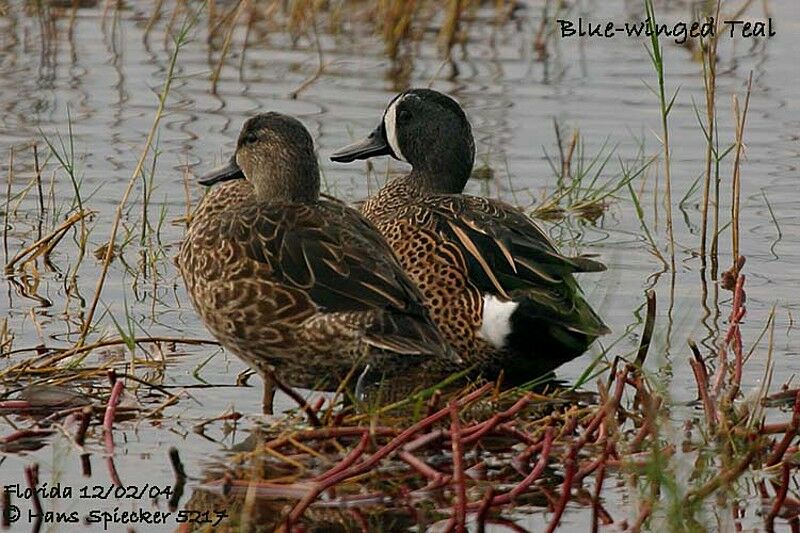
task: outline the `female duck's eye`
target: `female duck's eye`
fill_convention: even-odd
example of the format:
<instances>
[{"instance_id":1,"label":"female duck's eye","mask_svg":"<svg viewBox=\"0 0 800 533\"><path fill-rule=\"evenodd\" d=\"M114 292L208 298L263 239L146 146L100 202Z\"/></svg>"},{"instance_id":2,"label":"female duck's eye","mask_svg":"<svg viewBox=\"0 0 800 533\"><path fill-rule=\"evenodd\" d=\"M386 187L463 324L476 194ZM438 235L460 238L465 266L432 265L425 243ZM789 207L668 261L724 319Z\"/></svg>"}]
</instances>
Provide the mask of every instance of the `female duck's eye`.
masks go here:
<instances>
[{"instance_id":1,"label":"female duck's eye","mask_svg":"<svg viewBox=\"0 0 800 533\"><path fill-rule=\"evenodd\" d=\"M397 120L400 121L405 121L409 119L411 115L410 111L404 108L402 108L397 111Z\"/></svg>"},{"instance_id":2,"label":"female duck's eye","mask_svg":"<svg viewBox=\"0 0 800 533\"><path fill-rule=\"evenodd\" d=\"M258 139L257 135L253 132L250 132L245 135L244 139L244 143L247 144L251 144L255 143Z\"/></svg>"}]
</instances>

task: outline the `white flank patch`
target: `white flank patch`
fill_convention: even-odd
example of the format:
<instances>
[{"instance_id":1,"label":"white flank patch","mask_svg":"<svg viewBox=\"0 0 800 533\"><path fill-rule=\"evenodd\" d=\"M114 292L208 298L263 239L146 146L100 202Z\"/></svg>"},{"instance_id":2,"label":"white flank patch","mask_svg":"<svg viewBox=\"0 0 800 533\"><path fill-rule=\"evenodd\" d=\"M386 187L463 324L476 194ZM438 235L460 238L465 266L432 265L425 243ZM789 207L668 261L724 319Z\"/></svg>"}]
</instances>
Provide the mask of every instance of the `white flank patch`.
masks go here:
<instances>
[{"instance_id":1,"label":"white flank patch","mask_svg":"<svg viewBox=\"0 0 800 533\"><path fill-rule=\"evenodd\" d=\"M483 313L481 326L479 335L497 348L504 348L507 336L511 333L511 316L520 304L512 301L503 301L493 295L485 294L483 301Z\"/></svg>"},{"instance_id":2,"label":"white flank patch","mask_svg":"<svg viewBox=\"0 0 800 533\"><path fill-rule=\"evenodd\" d=\"M401 152L397 136L396 119L397 106L405 97L400 97L393 102L387 110L384 116L384 125L388 143L396 156L401 160L407 162L407 160Z\"/></svg>"}]
</instances>

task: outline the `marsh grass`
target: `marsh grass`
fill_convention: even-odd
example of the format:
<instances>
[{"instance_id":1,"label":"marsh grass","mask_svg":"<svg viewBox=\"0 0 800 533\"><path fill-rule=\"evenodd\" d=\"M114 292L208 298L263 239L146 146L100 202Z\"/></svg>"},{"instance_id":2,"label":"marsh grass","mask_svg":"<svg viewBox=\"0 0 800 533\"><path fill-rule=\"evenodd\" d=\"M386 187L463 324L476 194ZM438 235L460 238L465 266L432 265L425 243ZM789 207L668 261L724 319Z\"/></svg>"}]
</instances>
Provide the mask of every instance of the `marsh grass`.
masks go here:
<instances>
[{"instance_id":1,"label":"marsh grass","mask_svg":"<svg viewBox=\"0 0 800 533\"><path fill-rule=\"evenodd\" d=\"M663 49L656 31L657 23L652 0L645 0L644 3L649 29L651 31L650 46L647 51L656 74L658 85L657 90L653 90L659 100L662 131L661 141L663 150L665 185L666 224L670 253L670 269L674 272L676 267L675 258L675 242L673 226L672 205L672 181L668 118L680 90L675 91L671 97L667 99L665 87L666 78Z\"/></svg>"},{"instance_id":2,"label":"marsh grass","mask_svg":"<svg viewBox=\"0 0 800 533\"><path fill-rule=\"evenodd\" d=\"M607 167L615 156L617 145L611 146L608 139L604 141L596 153L589 155L585 153L585 145L578 130L574 129L566 146L561 133L561 127L555 122L555 133L559 159L555 160L546 150L545 157L556 179L556 187L551 191L546 191L533 209L533 215L537 218L553 221L559 221L570 215L592 223L596 222L614 202L619 201L626 188L636 179L641 178L654 161L655 157L646 157L642 147L629 163L617 156L619 169L613 173Z\"/></svg>"}]
</instances>

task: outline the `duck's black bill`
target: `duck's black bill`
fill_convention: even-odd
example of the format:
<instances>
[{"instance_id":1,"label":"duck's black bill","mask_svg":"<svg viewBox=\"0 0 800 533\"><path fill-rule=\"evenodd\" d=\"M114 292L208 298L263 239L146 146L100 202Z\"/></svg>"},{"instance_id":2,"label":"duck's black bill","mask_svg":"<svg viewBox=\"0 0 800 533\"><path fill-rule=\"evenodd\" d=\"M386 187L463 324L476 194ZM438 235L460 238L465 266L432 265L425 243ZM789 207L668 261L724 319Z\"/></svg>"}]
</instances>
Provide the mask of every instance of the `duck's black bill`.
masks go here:
<instances>
[{"instance_id":1,"label":"duck's black bill","mask_svg":"<svg viewBox=\"0 0 800 533\"><path fill-rule=\"evenodd\" d=\"M199 181L200 185L208 186L227 181L244 178L244 174L233 157L227 163L211 171L200 178Z\"/></svg>"},{"instance_id":2,"label":"duck's black bill","mask_svg":"<svg viewBox=\"0 0 800 533\"><path fill-rule=\"evenodd\" d=\"M382 127L378 126L369 136L362 140L336 150L331 156L332 161L345 163L377 156L388 155L392 155L392 151L383 134Z\"/></svg>"}]
</instances>

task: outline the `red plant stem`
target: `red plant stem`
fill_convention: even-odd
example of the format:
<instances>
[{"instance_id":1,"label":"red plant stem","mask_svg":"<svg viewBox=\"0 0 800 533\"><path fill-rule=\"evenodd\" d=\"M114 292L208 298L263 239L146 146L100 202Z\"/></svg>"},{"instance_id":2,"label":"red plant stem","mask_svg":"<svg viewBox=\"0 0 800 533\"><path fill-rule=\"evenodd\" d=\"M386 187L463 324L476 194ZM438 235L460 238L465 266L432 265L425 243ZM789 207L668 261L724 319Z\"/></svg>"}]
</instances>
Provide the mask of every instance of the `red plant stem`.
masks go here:
<instances>
[{"instance_id":1,"label":"red plant stem","mask_svg":"<svg viewBox=\"0 0 800 533\"><path fill-rule=\"evenodd\" d=\"M786 500L790 478L791 470L792 466L789 461L784 461L782 467L781 483L778 487L776 497L770 512L766 519L767 523L767 531L774 531L774 522L783 505Z\"/></svg>"},{"instance_id":2,"label":"red plant stem","mask_svg":"<svg viewBox=\"0 0 800 533\"><path fill-rule=\"evenodd\" d=\"M6 445L18 440L30 437L43 437L51 435L55 431L48 429L42 429L35 428L31 429L18 430L0 439L0 444Z\"/></svg>"},{"instance_id":3,"label":"red plant stem","mask_svg":"<svg viewBox=\"0 0 800 533\"><path fill-rule=\"evenodd\" d=\"M597 413L594 418L586 428L584 432L573 446L576 454L588 441L591 436L607 415L616 412L620 402L624 389L629 368L618 373L617 378L616 386L614 394L602 408Z\"/></svg>"},{"instance_id":4,"label":"red plant stem","mask_svg":"<svg viewBox=\"0 0 800 533\"><path fill-rule=\"evenodd\" d=\"M592 473L599 468L603 470L613 447L613 441L606 439L604 448L600 456L578 471L573 482L578 485L584 478Z\"/></svg>"},{"instance_id":5,"label":"red plant stem","mask_svg":"<svg viewBox=\"0 0 800 533\"><path fill-rule=\"evenodd\" d=\"M561 496L555 509L552 519L547 527L547 533L552 533L557 528L563 514L572 495L572 481L575 477L575 473L577 460L578 450L578 446L573 446L569 451L567 457L564 478L564 482L561 486Z\"/></svg>"},{"instance_id":6,"label":"red plant stem","mask_svg":"<svg viewBox=\"0 0 800 533\"><path fill-rule=\"evenodd\" d=\"M596 477L595 488L592 499L592 533L597 533L599 530L599 516L601 507L599 499L605 477L605 462L600 464Z\"/></svg>"},{"instance_id":7,"label":"red plant stem","mask_svg":"<svg viewBox=\"0 0 800 533\"><path fill-rule=\"evenodd\" d=\"M315 481L322 481L349 467L361 457L366 449L369 441L369 432L367 428L363 428L361 438L359 442L342 460L329 470L313 479Z\"/></svg>"},{"instance_id":8,"label":"red plant stem","mask_svg":"<svg viewBox=\"0 0 800 533\"><path fill-rule=\"evenodd\" d=\"M105 413L103 426L104 432L105 450L107 454L106 460L112 482L117 486L122 486L113 459L114 450L113 431L113 422L115 417L117 405L119 401L124 388L124 384L122 380L114 379L114 384L110 395Z\"/></svg>"},{"instance_id":9,"label":"red plant stem","mask_svg":"<svg viewBox=\"0 0 800 533\"><path fill-rule=\"evenodd\" d=\"M398 457L407 464L413 468L424 477L428 479L437 485L445 484L445 481L449 483L450 478L432 467L408 451L402 450L398 453Z\"/></svg>"},{"instance_id":10,"label":"red plant stem","mask_svg":"<svg viewBox=\"0 0 800 533\"><path fill-rule=\"evenodd\" d=\"M565 510L567 504L571 497L571 489L574 477L576 472L577 454L579 447L575 444L570 450L566 460L565 473L565 477L562 486L562 492L557 507L555 508L554 515L547 529L547 533L552 533L557 527ZM624 386L624 380L622 382Z\"/></svg>"},{"instance_id":11,"label":"red plant stem","mask_svg":"<svg viewBox=\"0 0 800 533\"><path fill-rule=\"evenodd\" d=\"M364 533L369 533L369 525L366 519L361 512L357 509L350 509L349 512L354 519L358 525L361 532Z\"/></svg>"},{"instance_id":12,"label":"red plant stem","mask_svg":"<svg viewBox=\"0 0 800 533\"><path fill-rule=\"evenodd\" d=\"M564 425L561 431L559 436L566 436L570 435L577 429L578 423L578 415L570 416L570 417Z\"/></svg>"},{"instance_id":13,"label":"red plant stem","mask_svg":"<svg viewBox=\"0 0 800 533\"><path fill-rule=\"evenodd\" d=\"M791 423L774 423L772 424L764 424L760 429L759 433L763 435L768 434L774 434L785 433L791 429Z\"/></svg>"},{"instance_id":14,"label":"red plant stem","mask_svg":"<svg viewBox=\"0 0 800 533\"><path fill-rule=\"evenodd\" d=\"M428 445L444 436L444 430L438 429L425 434L424 434L408 443L403 446L403 450L407 452L411 452Z\"/></svg>"},{"instance_id":15,"label":"red plant stem","mask_svg":"<svg viewBox=\"0 0 800 533\"><path fill-rule=\"evenodd\" d=\"M80 416L80 425L76 433L75 437L75 441L79 446L83 447L85 440L86 433L90 424L93 411L91 407L87 406L87 407L82 408Z\"/></svg>"},{"instance_id":16,"label":"red plant stem","mask_svg":"<svg viewBox=\"0 0 800 533\"><path fill-rule=\"evenodd\" d=\"M481 501L476 514L476 524L478 533L484 533L485 531L486 519L494 498L494 488L490 485Z\"/></svg>"},{"instance_id":17,"label":"red plant stem","mask_svg":"<svg viewBox=\"0 0 800 533\"><path fill-rule=\"evenodd\" d=\"M458 533L464 533L466 530L466 490L464 470L464 460L459 418L457 406L455 402L451 402L449 408L451 423L451 445L453 456L453 483L455 487L456 500L454 505L455 529Z\"/></svg>"},{"instance_id":18,"label":"red plant stem","mask_svg":"<svg viewBox=\"0 0 800 533\"><path fill-rule=\"evenodd\" d=\"M32 409L33 407L31 403L27 401L23 400L8 400L0 402L0 409L17 410L21 410Z\"/></svg>"},{"instance_id":19,"label":"red plant stem","mask_svg":"<svg viewBox=\"0 0 800 533\"><path fill-rule=\"evenodd\" d=\"M642 506L636 521L631 528L627 531L638 533L641 529L644 523L651 514L652 512L652 507L650 503L645 502Z\"/></svg>"},{"instance_id":20,"label":"red plant stem","mask_svg":"<svg viewBox=\"0 0 800 533\"><path fill-rule=\"evenodd\" d=\"M42 513L42 508L40 498L36 488L38 484L38 476L39 468L38 463L23 467L27 483L32 492L32 499L33 509L37 516L41 519Z\"/></svg>"},{"instance_id":21,"label":"red plant stem","mask_svg":"<svg viewBox=\"0 0 800 533\"><path fill-rule=\"evenodd\" d=\"M554 429L551 425L546 430L543 442L543 448L536 465L530 473L516 486L510 491L493 497L490 506L495 506L509 504L518 496L527 490L531 484L535 482L544 470L547 465L554 437ZM479 509L483 502L474 502L467 506L471 509Z\"/></svg>"},{"instance_id":22,"label":"red plant stem","mask_svg":"<svg viewBox=\"0 0 800 533\"><path fill-rule=\"evenodd\" d=\"M509 425L511 423L504 423L497 426L492 432L494 434L506 435L516 439L525 444L531 445L536 444L537 440L527 433L524 432Z\"/></svg>"},{"instance_id":23,"label":"red plant stem","mask_svg":"<svg viewBox=\"0 0 800 533\"><path fill-rule=\"evenodd\" d=\"M107 405L104 417L104 424L103 424L105 435L106 452L112 454L114 449L113 436L113 422L115 417L117 405L120 399L125 384L120 380L116 380L113 386Z\"/></svg>"},{"instance_id":24,"label":"red plant stem","mask_svg":"<svg viewBox=\"0 0 800 533\"><path fill-rule=\"evenodd\" d=\"M299 441L310 440L321 440L345 437L360 437L363 433L365 427L354 426L350 427L327 427L302 431L293 434L280 437L265 443L264 447L272 449L277 449L291 443L292 439ZM370 428L370 435L393 437L399 435L400 429L378 426L380 427Z\"/></svg>"},{"instance_id":25,"label":"red plant stem","mask_svg":"<svg viewBox=\"0 0 800 533\"><path fill-rule=\"evenodd\" d=\"M513 460L513 463L526 464L530 458L533 454L538 452L542 450L543 444L543 440L539 439L541 440L535 444L529 446L524 450L517 455Z\"/></svg>"},{"instance_id":26,"label":"red plant stem","mask_svg":"<svg viewBox=\"0 0 800 533\"><path fill-rule=\"evenodd\" d=\"M312 410L316 413L318 413L323 406L325 402L325 398L321 396L320 396L311 407Z\"/></svg>"},{"instance_id":27,"label":"red plant stem","mask_svg":"<svg viewBox=\"0 0 800 533\"><path fill-rule=\"evenodd\" d=\"M368 459L357 465L333 475L323 482L315 483L312 489L292 509L286 520L286 528L289 532L292 526L304 513L307 508L318 496L321 492L339 483L344 480L364 473L368 471L406 442L412 436L449 415L449 408L445 408L409 427L375 453ZM487 384L457 401L457 405L463 406L479 398L492 388L492 383Z\"/></svg>"},{"instance_id":28,"label":"red plant stem","mask_svg":"<svg viewBox=\"0 0 800 533\"><path fill-rule=\"evenodd\" d=\"M797 434L800 427L800 391L798 391L795 400L792 419L789 427L780 443L776 446L774 451L768 460L766 464L767 467L774 466L783 459L792 441Z\"/></svg>"},{"instance_id":29,"label":"red plant stem","mask_svg":"<svg viewBox=\"0 0 800 533\"><path fill-rule=\"evenodd\" d=\"M642 424L634 438L629 445L629 449L632 450L639 451L642 443L647 435L651 433L651 425L649 419L645 418L642 423Z\"/></svg>"},{"instance_id":30,"label":"red plant stem","mask_svg":"<svg viewBox=\"0 0 800 533\"><path fill-rule=\"evenodd\" d=\"M728 369L727 353L727 349L724 342L718 353L718 357L717 370L715 374L712 390L712 398L719 399L722 388L724 384Z\"/></svg>"},{"instance_id":31,"label":"red plant stem","mask_svg":"<svg viewBox=\"0 0 800 533\"><path fill-rule=\"evenodd\" d=\"M465 446L469 445L481 439L487 433L496 427L500 423L513 417L521 410L531 402L531 396L526 394L505 411L496 414L484 422L477 424L466 429L465 433L470 432L463 440Z\"/></svg>"},{"instance_id":32,"label":"red plant stem","mask_svg":"<svg viewBox=\"0 0 800 533\"><path fill-rule=\"evenodd\" d=\"M547 529L547 533L552 533L558 525L568 502L571 497L571 489L577 470L577 453L584 446L606 416L616 411L621 400L630 367L626 367L625 371L620 371L617 375L617 380L614 394L609 400L598 412L583 433L570 449L566 460L565 475L560 499L555 509L555 513Z\"/></svg>"},{"instance_id":33,"label":"red plant stem","mask_svg":"<svg viewBox=\"0 0 800 533\"><path fill-rule=\"evenodd\" d=\"M741 383L743 368L743 350L741 334L739 324L744 315L745 309L743 308L744 294L743 286L746 278L743 274L739 274L735 287L733 304L730 316L730 321L728 337L732 337L735 358L734 369L733 387L731 391L731 399L735 396L739 389Z\"/></svg>"},{"instance_id":34,"label":"red plant stem","mask_svg":"<svg viewBox=\"0 0 800 533\"><path fill-rule=\"evenodd\" d=\"M0 527L4 530L10 528L11 523L9 510L11 505L11 499L10 492L6 490L2 490L0 493Z\"/></svg>"},{"instance_id":35,"label":"red plant stem","mask_svg":"<svg viewBox=\"0 0 800 533\"><path fill-rule=\"evenodd\" d=\"M691 366L696 380L699 395L702 401L707 422L712 427L716 427L718 420L715 404L708 391L707 370L697 347L694 342L690 339L689 344L692 350L694 357L689 360Z\"/></svg>"}]
</instances>

